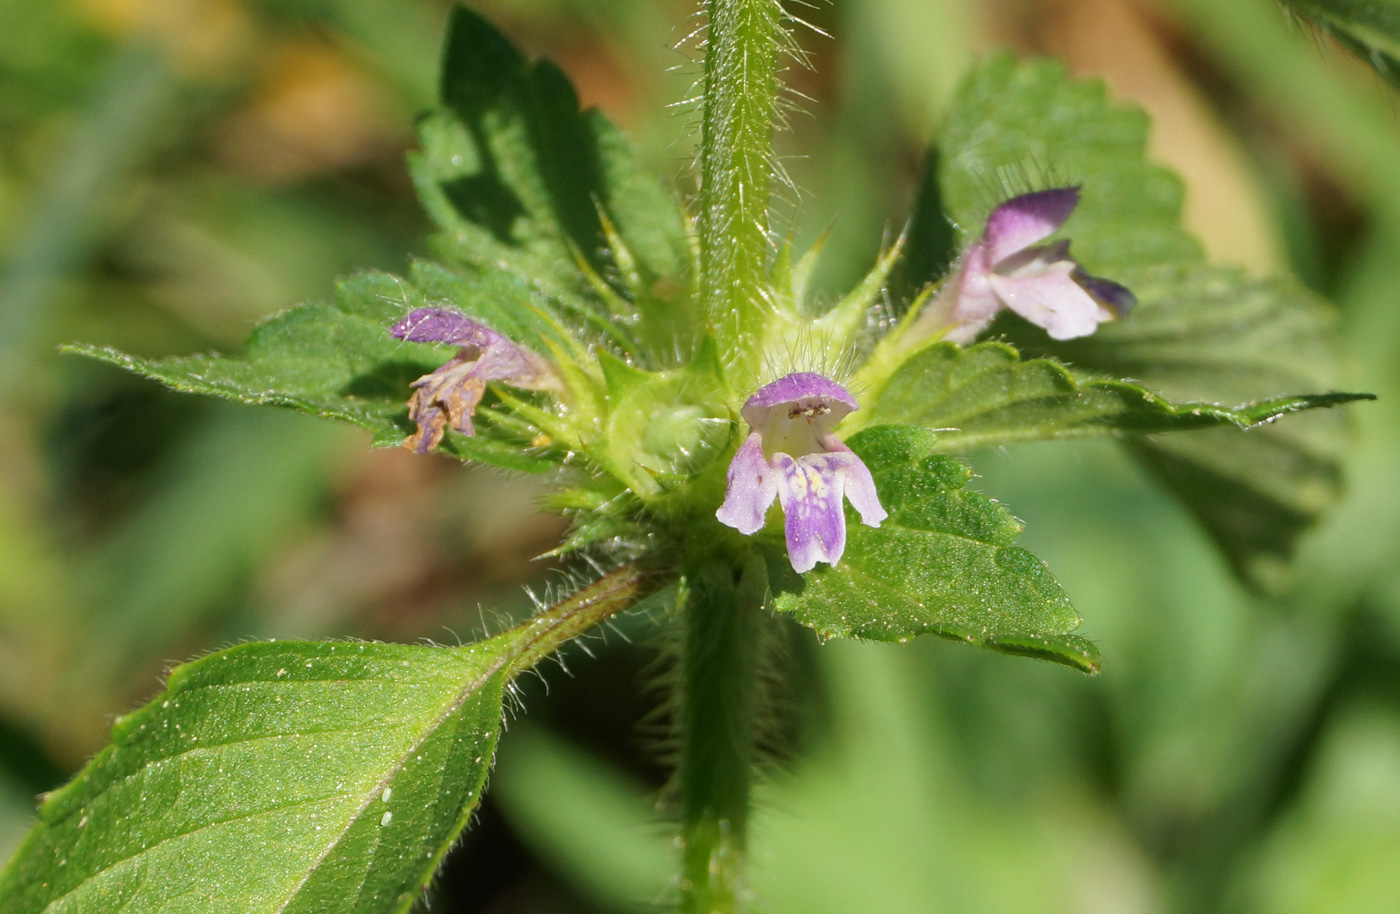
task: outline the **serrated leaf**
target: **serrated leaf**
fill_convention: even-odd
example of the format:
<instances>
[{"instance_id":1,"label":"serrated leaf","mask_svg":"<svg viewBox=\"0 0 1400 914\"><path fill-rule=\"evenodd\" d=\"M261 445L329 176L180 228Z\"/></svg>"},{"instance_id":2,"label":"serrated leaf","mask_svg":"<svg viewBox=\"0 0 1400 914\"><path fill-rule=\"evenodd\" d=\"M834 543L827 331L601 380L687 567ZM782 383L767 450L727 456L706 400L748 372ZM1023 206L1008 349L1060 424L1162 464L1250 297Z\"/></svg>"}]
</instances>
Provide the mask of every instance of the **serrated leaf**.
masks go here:
<instances>
[{"instance_id":1,"label":"serrated leaf","mask_svg":"<svg viewBox=\"0 0 1400 914\"><path fill-rule=\"evenodd\" d=\"M851 416L847 428L893 424L916 425L937 430L936 450L940 453L962 453L978 448L1034 440L1179 431L1225 426L1247 428L1289 413L1355 399L1354 395L1291 396L1230 407L1207 402L1172 403L1140 385L1124 381L1078 378L1060 362L1047 357L1023 360L1017 350L1001 342L984 342L965 349L951 343L937 343L920 350L902 364L881 388L866 395L868 408Z\"/></svg>"},{"instance_id":2,"label":"serrated leaf","mask_svg":"<svg viewBox=\"0 0 1400 914\"><path fill-rule=\"evenodd\" d=\"M404 911L412 904L480 798L498 734L507 680L581 631L635 603L654 587L634 569L623 568L509 633L457 649L377 644L296 642L244 644L174 669L165 692L145 707L116 721L112 742L71 783L46 797L38 824L0 876L0 908L10 914L114 911L272 913L331 911L359 914Z\"/></svg>"},{"instance_id":3,"label":"serrated leaf","mask_svg":"<svg viewBox=\"0 0 1400 914\"><path fill-rule=\"evenodd\" d=\"M1394 87L1400 88L1400 3L1395 0L1285 0L1286 5L1304 19L1330 34L1353 53L1371 66Z\"/></svg>"},{"instance_id":4,"label":"serrated leaf","mask_svg":"<svg viewBox=\"0 0 1400 914\"><path fill-rule=\"evenodd\" d=\"M394 414L403 413L410 382L442 362L431 347L401 343L388 335L387 328L323 304L292 309L261 324L250 337L244 358L213 354L146 360L105 347L77 344L65 347L65 351L95 358L160 381L178 391L213 395L245 403L288 407L317 416L344 420L379 433L395 429Z\"/></svg>"},{"instance_id":5,"label":"serrated leaf","mask_svg":"<svg viewBox=\"0 0 1400 914\"><path fill-rule=\"evenodd\" d=\"M1001 55L971 72L960 85L939 142L941 186L950 217L967 234L979 233L990 209L1017 193L1052 186L1082 184L1080 204L1065 229L1077 258L1094 274L1130 284L1137 270L1162 264L1200 260L1201 248L1179 225L1184 189L1177 175L1146 160L1144 153L1150 121L1141 109L1109 102L1101 80L1069 80L1060 64L1047 60L1019 61Z\"/></svg>"},{"instance_id":6,"label":"serrated leaf","mask_svg":"<svg viewBox=\"0 0 1400 914\"><path fill-rule=\"evenodd\" d=\"M1093 337L1059 343L1007 319L994 326L1029 351L1058 357L1076 366L1076 373L1132 378L1168 397L1227 404L1333 388L1338 370L1331 329L1335 319L1321 301L1291 280L1254 280L1234 269L1199 266L1158 269L1144 273L1135 286L1141 301L1127 320L1102 326ZM1343 413L1324 409L1245 431L1224 429L1141 439L1128 446L1194 513L1242 577L1255 586L1270 588L1279 584L1298 537L1340 493L1340 462L1346 447L1346 425ZM1371 395L1325 395L1284 399L1326 405Z\"/></svg>"},{"instance_id":7,"label":"serrated leaf","mask_svg":"<svg viewBox=\"0 0 1400 914\"><path fill-rule=\"evenodd\" d=\"M334 304L303 306L276 316L255 329L243 358L212 355L146 360L96 346L74 345L68 351L95 357L186 391L287 407L369 428L377 445L395 444L412 431L406 407L411 381L443 364L452 350L403 343L388 336L388 326L412 308L435 304L453 306L542 355L552 355L571 382L579 376L569 359L587 348L573 338L604 336L621 351L636 352L639 337L651 343L651 355L690 336L684 284L691 269L689 237L677 202L639 166L625 139L596 111L581 112L567 77L547 63L528 64L500 33L475 14L459 8L453 13L441 85L445 109L428 115L419 126L424 148L413 156L414 175L425 206L444 231L437 244L452 264L414 263L408 280L373 272L340 282ZM475 416L476 437L449 432L441 450L462 457L535 473L558 465L565 453L539 428L529 427L543 415L518 405L510 411L493 409L489 400ZM631 328L615 321L587 281L626 263ZM578 398L590 393L589 385L571 384ZM607 260L607 241L619 248Z\"/></svg>"},{"instance_id":8,"label":"serrated leaf","mask_svg":"<svg viewBox=\"0 0 1400 914\"><path fill-rule=\"evenodd\" d=\"M422 151L409 158L420 198L442 231L435 246L448 259L483 269L505 268L574 313L608 314L608 309L590 298L586 276L576 261L581 257L593 273L606 274L610 267L602 214L625 249L612 259L614 266L625 260L636 281L624 282L645 330L674 331L684 296L678 294L690 268L689 246L680 207L655 178L641 169L626 139L597 110L579 111L577 95L566 76L546 60L531 63L497 30L477 14L459 7L453 10L443 64L442 99L445 108L426 117L420 125Z\"/></svg>"},{"instance_id":9,"label":"serrated leaf","mask_svg":"<svg viewBox=\"0 0 1400 914\"><path fill-rule=\"evenodd\" d=\"M191 897L206 911L384 911L405 909L478 798L498 734L506 655L483 647L473 652L367 644L274 643L244 645L175 669L164 695L114 725L113 741L73 783L49 796L41 810L41 822L0 880L0 901L6 911L174 911Z\"/></svg>"},{"instance_id":10,"label":"serrated leaf","mask_svg":"<svg viewBox=\"0 0 1400 914\"><path fill-rule=\"evenodd\" d=\"M783 559L771 562L776 605L826 637L839 636L898 642L927 632L1004 652L1048 659L1091 673L1098 670L1099 655L1093 644L1073 633L1082 620L1042 562L1014 544L1022 526L1001 504L965 488L972 472L960 462L937 454L937 434L924 429L882 425L862 431L846 442L871 469L882 504L891 515L879 528L849 524L846 552L838 563L798 576Z\"/></svg>"}]
</instances>

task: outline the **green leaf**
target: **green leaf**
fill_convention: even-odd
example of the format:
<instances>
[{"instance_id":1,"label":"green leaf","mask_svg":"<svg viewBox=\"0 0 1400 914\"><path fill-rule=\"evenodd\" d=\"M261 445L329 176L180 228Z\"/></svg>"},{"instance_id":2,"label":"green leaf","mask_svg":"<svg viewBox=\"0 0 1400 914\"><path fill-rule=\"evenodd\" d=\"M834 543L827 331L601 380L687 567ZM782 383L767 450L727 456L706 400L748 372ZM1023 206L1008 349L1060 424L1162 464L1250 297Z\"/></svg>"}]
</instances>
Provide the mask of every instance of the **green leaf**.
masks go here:
<instances>
[{"instance_id":1,"label":"green leaf","mask_svg":"<svg viewBox=\"0 0 1400 914\"><path fill-rule=\"evenodd\" d=\"M1309 407L1372 397L1368 394L1332 394L1298 397L1300 391L1333 389L1339 372L1332 332L1334 317L1316 297L1290 280L1254 280L1234 269L1200 266L1157 269L1144 274L1135 285L1141 303L1126 320L1102 326L1092 337L1058 343L1013 320L994 325L1035 355L1052 355L1076 366L1078 374L1133 378L1167 397L1230 404L1270 396L1252 408L1290 402ZM1335 411L1316 411L1243 432L1227 428L1181 436L1151 437L1132 442L1129 447L1195 514L1238 572L1249 584L1268 589L1279 586L1297 539L1340 494L1340 462L1348 442L1345 415Z\"/></svg>"},{"instance_id":2,"label":"green leaf","mask_svg":"<svg viewBox=\"0 0 1400 914\"><path fill-rule=\"evenodd\" d=\"M1092 673L1098 670L1100 656L1092 643L1072 633L1082 620L1040 559L1013 544L1023 527L1001 504L964 488L972 472L953 458L937 455L938 436L929 430L885 425L856 434L847 442L872 471L882 504L891 515L878 529L850 523L846 551L839 563L797 576L783 558L771 562L776 605L823 635L899 642L927 632L997 650L1055 661Z\"/></svg>"},{"instance_id":3,"label":"green leaf","mask_svg":"<svg viewBox=\"0 0 1400 914\"><path fill-rule=\"evenodd\" d=\"M1248 428L1289 413L1356 399L1348 394L1281 397L1231 408L1207 402L1172 403L1140 385L1124 381L1080 378L1053 358L1022 359L1016 349L1000 342L984 342L965 349L951 343L934 343L907 359L880 389L866 396L869 406L846 421L848 429L889 424L916 425L937 430L936 452L961 453L978 448L1034 440L1176 431L1225 426Z\"/></svg>"},{"instance_id":4,"label":"green leaf","mask_svg":"<svg viewBox=\"0 0 1400 914\"><path fill-rule=\"evenodd\" d=\"M903 255L895 265L890 277L889 290L895 316L902 316L922 289L945 275L957 254L956 238L942 199L938 148L932 147L925 154L925 160L909 218Z\"/></svg>"},{"instance_id":5,"label":"green leaf","mask_svg":"<svg viewBox=\"0 0 1400 914\"><path fill-rule=\"evenodd\" d=\"M1395 0L1285 0L1286 5L1301 17L1329 34L1372 67L1393 86L1400 89L1400 3Z\"/></svg>"},{"instance_id":6,"label":"green leaf","mask_svg":"<svg viewBox=\"0 0 1400 914\"><path fill-rule=\"evenodd\" d=\"M65 351L96 358L162 382L176 390L213 395L246 403L282 406L323 417L340 419L379 432L395 428L391 414L403 412L411 380L442 363L430 347L402 343L387 335L387 325L377 325L323 304L296 308L263 323L250 335L244 359L212 354L147 360L102 347L80 344L65 346Z\"/></svg>"},{"instance_id":7,"label":"green leaf","mask_svg":"<svg viewBox=\"0 0 1400 914\"><path fill-rule=\"evenodd\" d=\"M1199 248L1180 227L1181 181L1144 158L1147 116L1136 109L1108 104L1101 83L1068 80L1058 65L1043 61L1019 63L1003 56L978 69L964 82L942 138L942 188L953 219L969 231L980 227L989 208L1012 193L1007 185L1083 183L1082 203L1064 229L1089 271L1129 285L1140 301L1125 321L1104 325L1090 338L1058 343L1009 314L992 326L1030 356L1052 356L1069 365L1098 400L1115 388L1105 380L1127 378L1173 403L1177 421L1133 428L1130 414L1114 430L1145 432L1191 427L1203 418L1247 426L1299 408L1328 405L1359 397L1332 394L1338 379L1328 317L1322 304L1291 281L1250 279L1235 271L1202 265ZM1254 586L1275 586L1300 534L1337 495L1343 416L1314 414L1245 433L1230 429L1135 441L1129 446L1195 513L1241 575ZM1145 401L1135 415L1169 417ZM1070 415L1069 434L1087 429Z\"/></svg>"},{"instance_id":8,"label":"green leaf","mask_svg":"<svg viewBox=\"0 0 1400 914\"><path fill-rule=\"evenodd\" d=\"M271 318L253 330L242 358L215 354L146 360L105 347L77 344L66 346L65 351L95 358L158 381L178 391L211 395L248 404L280 406L321 417L345 421L372 431L376 446L397 446L412 429L406 408L412 380L437 368L449 358L454 348L402 342L390 336L387 328L408 310L429 300L413 283L385 274L363 274L340 283L334 305L305 305ZM534 431L505 424L510 418L488 405L477 412L478 436L468 437L450 431L442 449L463 459L479 460L521 471L540 472L558 465L559 456L531 445ZM475 284L458 275L450 285L439 267L434 292L473 315L489 312L488 320L505 317L486 305L499 307L502 297L489 294L490 279ZM506 319L492 324L511 326Z\"/></svg>"},{"instance_id":9,"label":"green leaf","mask_svg":"<svg viewBox=\"0 0 1400 914\"><path fill-rule=\"evenodd\" d=\"M569 337L604 335L618 350L633 352L646 343L652 355L693 337L685 305L692 266L686 226L676 200L640 168L626 140L596 111L581 112L567 77L546 62L527 65L518 51L478 15L458 8L452 16L441 87L445 107L420 123L423 149L411 159L423 203L443 231L436 244L451 264L414 263L408 280L373 272L340 282L334 303L298 307L262 323L249 338L244 358L210 355L146 360L101 347L77 344L68 348L161 381L174 389L287 408L353 423L372 431L376 445L395 445L413 430L405 409L412 381L445 362L452 350L395 341L387 327L413 307L449 304L546 357L552 354L568 377L567 353L586 348ZM441 449L457 456L533 473L555 467L564 457L564 448L535 446L549 436L488 400L477 413L475 438L449 432ZM623 302L624 313L614 314L609 301Z\"/></svg>"},{"instance_id":10,"label":"green leaf","mask_svg":"<svg viewBox=\"0 0 1400 914\"><path fill-rule=\"evenodd\" d=\"M16 914L43 911L177 910L197 885L204 911L404 911L478 801L497 738L508 654L488 644L466 651L375 644L263 643L228 649L172 671L166 692L144 708L116 721L111 744L72 783L48 796L40 811L41 821L0 879L0 904Z\"/></svg>"},{"instance_id":11,"label":"green leaf","mask_svg":"<svg viewBox=\"0 0 1400 914\"><path fill-rule=\"evenodd\" d=\"M1152 266L1201 259L1200 246L1179 226L1184 187L1175 174L1146 160L1144 153L1150 121L1138 108L1109 103L1102 81L1069 80L1058 63L1047 60L1021 62L1001 55L971 72L961 84L941 136L941 187L950 218L967 233L978 233L991 209L1016 193L1049 186L1082 185L1080 205L1066 226L1065 234L1073 239L1073 252L1093 274L1131 284L1137 270Z\"/></svg>"},{"instance_id":12,"label":"green leaf","mask_svg":"<svg viewBox=\"0 0 1400 914\"><path fill-rule=\"evenodd\" d=\"M576 94L565 75L546 60L529 64L499 31L475 13L458 7L452 13L443 64L442 109L420 123L422 150L409 158L420 198L441 231L435 247L447 259L484 270L504 268L574 313L606 315L609 310L591 297L586 271L602 275L618 267L645 334L673 329L685 296L674 294L690 269L689 243L678 202L640 167L626 139L596 110L580 112ZM614 233L617 249L608 257L609 238L600 211Z\"/></svg>"},{"instance_id":13,"label":"green leaf","mask_svg":"<svg viewBox=\"0 0 1400 914\"><path fill-rule=\"evenodd\" d=\"M693 360L681 368L660 372L640 372L605 356L600 359L609 382L609 406L607 422L596 450L637 495L648 495L686 480L712 463L729 443L732 423L728 404L722 363L713 338L707 338Z\"/></svg>"},{"instance_id":14,"label":"green leaf","mask_svg":"<svg viewBox=\"0 0 1400 914\"><path fill-rule=\"evenodd\" d=\"M72 782L45 798L37 825L0 876L0 908L10 914L71 911L364 912L405 911L413 903L479 800L498 737L505 687L511 678L572 637L646 596L655 583L630 567L612 574L515 629L480 643L456 649L362 643L255 643L228 649L174 669L161 696L113 725L112 742Z\"/></svg>"}]
</instances>

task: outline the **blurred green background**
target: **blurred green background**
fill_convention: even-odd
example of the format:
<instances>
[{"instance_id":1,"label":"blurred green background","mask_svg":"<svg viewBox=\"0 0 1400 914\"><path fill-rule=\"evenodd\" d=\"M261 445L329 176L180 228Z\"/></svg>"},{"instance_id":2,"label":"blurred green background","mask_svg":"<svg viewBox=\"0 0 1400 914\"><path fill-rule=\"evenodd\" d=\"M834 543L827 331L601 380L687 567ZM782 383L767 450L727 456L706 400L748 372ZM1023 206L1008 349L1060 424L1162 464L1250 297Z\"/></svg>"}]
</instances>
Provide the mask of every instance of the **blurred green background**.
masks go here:
<instances>
[{"instance_id":1,"label":"blurred green background","mask_svg":"<svg viewBox=\"0 0 1400 914\"><path fill-rule=\"evenodd\" d=\"M764 912L1392 912L1400 908L1400 564L1400 100L1369 71L1282 14L1272 0L837 0L804 13L834 38L799 29L816 69L788 74L808 102L779 142L799 190L781 205L781 228L807 240L832 229L819 286L833 296L852 282L905 217L923 150L963 66L996 46L1056 55L1154 113L1153 155L1182 172L1190 187L1186 220L1216 258L1263 272L1291 271L1336 303L1349 357L1347 388L1378 392L1380 402L1355 406L1346 499L1304 543L1291 588L1268 598L1244 590L1184 513L1110 442L1045 445L974 455L979 484L1029 523L1022 542L1051 564L1107 660L1099 678L936 641L906 647L817 643L789 627L784 706L754 840L754 883ZM334 278L361 268L403 269L427 234L403 165L414 113L431 104L445 3L358 0L0 0L0 860L27 829L37 793L57 785L103 743L111 717L154 693L169 664L244 638L343 637L458 642L530 609L520 584L547 590L556 572L530 558L552 546L561 524L538 510L532 481L394 451L369 451L363 435L294 415L186 398L54 350L75 338L151 355L235 349L260 315L330 294ZM524 683L485 808L435 889L434 911L646 912L668 897L669 837L653 811L665 776L656 659L666 639L654 617L630 618ZM694 122L679 102L697 75L692 52L674 50L693 25L690 0L493 0L478 5L531 54L551 57L633 137L657 173L687 186Z\"/></svg>"}]
</instances>

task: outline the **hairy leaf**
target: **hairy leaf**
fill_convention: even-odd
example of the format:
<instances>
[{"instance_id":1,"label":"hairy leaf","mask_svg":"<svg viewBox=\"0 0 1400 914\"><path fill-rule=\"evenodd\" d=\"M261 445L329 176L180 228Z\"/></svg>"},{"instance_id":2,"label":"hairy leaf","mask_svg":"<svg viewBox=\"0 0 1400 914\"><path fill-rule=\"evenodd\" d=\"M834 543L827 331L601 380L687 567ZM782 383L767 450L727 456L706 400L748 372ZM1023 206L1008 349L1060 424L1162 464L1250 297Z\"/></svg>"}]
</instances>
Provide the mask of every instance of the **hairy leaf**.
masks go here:
<instances>
[{"instance_id":1,"label":"hairy leaf","mask_svg":"<svg viewBox=\"0 0 1400 914\"><path fill-rule=\"evenodd\" d=\"M478 800L497 737L507 654L484 645L467 652L373 644L267 643L243 645L174 670L164 695L114 725L112 742L73 783L49 796L41 810L41 822L0 880L0 901L6 911L175 911L196 896L207 911L404 910Z\"/></svg>"},{"instance_id":2,"label":"hairy leaf","mask_svg":"<svg viewBox=\"0 0 1400 914\"><path fill-rule=\"evenodd\" d=\"M956 459L937 455L938 435L925 429L885 425L860 432L848 441L873 473L880 499L891 516L878 528L850 524L846 552L839 562L798 577L784 559L771 562L776 604L825 637L839 636L898 642L927 632L1005 652L1050 659L1090 673L1098 670L1099 655L1092 643L1072 633L1082 620L1040 559L1013 544L1023 527L1001 504L964 488L972 472Z\"/></svg>"},{"instance_id":3,"label":"hairy leaf","mask_svg":"<svg viewBox=\"0 0 1400 914\"><path fill-rule=\"evenodd\" d=\"M880 390L867 395L870 407L846 422L848 428L889 424L919 425L937 430L936 451L955 454L977 448L1033 440L1174 431L1226 426L1247 428L1292 412L1354 399L1353 395L1324 395L1284 397L1231 407L1204 402L1172 403L1140 385L1124 381L1080 378L1053 358L1023 360L1012 346L988 341L965 349L950 343L933 344L902 363Z\"/></svg>"},{"instance_id":4,"label":"hairy leaf","mask_svg":"<svg viewBox=\"0 0 1400 914\"><path fill-rule=\"evenodd\" d=\"M420 126L422 151L409 158L420 197L441 231L435 247L447 259L488 271L503 267L574 314L611 310L596 298L589 277L613 271L647 332L663 333L675 326L677 282L689 271L689 244L679 207L655 178L642 171L624 137L597 110L579 111L577 95L565 75L546 60L529 64L498 30L474 12L459 7L453 10L444 60L441 90L444 109L427 116Z\"/></svg>"},{"instance_id":5,"label":"hairy leaf","mask_svg":"<svg viewBox=\"0 0 1400 914\"><path fill-rule=\"evenodd\" d=\"M413 283L383 274L366 274L340 283L335 305L308 305L272 317L253 331L242 357L211 354L146 360L105 347L78 344L65 347L65 351L96 358L156 380L182 392L211 395L249 404L282 406L321 417L346 421L372 431L376 446L394 446L413 430L406 409L412 381L444 363L454 348L402 342L388 335L388 326L410 309L429 300ZM442 448L460 458L477 460L531 473L557 466L558 458L530 446L533 431L505 424L507 417L488 407L479 410L475 439L450 431ZM481 286L458 276L449 302L475 314L489 310L478 297ZM485 301L497 306L501 299L486 297ZM438 292L447 291L440 276Z\"/></svg>"},{"instance_id":6,"label":"hairy leaf","mask_svg":"<svg viewBox=\"0 0 1400 914\"><path fill-rule=\"evenodd\" d=\"M413 903L479 800L498 737L505 686L510 678L581 631L637 602L653 585L631 568L615 572L517 628L478 644L454 649L362 643L285 642L244 644L174 669L163 695L113 724L112 742L69 784L44 799L39 822L0 876L0 908L9 914L115 911L168 912L403 912Z\"/></svg>"},{"instance_id":7,"label":"hairy leaf","mask_svg":"<svg viewBox=\"0 0 1400 914\"><path fill-rule=\"evenodd\" d=\"M388 335L387 328L411 308L440 304L457 308L545 356L568 350L564 330L590 338L601 335L622 351L671 349L689 330L684 284L691 270L687 231L677 202L639 167L625 139L596 111L581 112L569 81L548 63L528 64L503 36L475 14L458 8L453 15L444 63L443 108L421 122L422 149L411 158L423 203L443 231L437 245L450 265L415 262L407 279L372 272L341 282L334 303L298 307L266 321L252 333L243 358L213 355L147 360L89 344L72 346L69 351L95 357L186 391L285 407L354 423L371 431L377 445L395 444L412 431L406 408L412 380L444 363L453 350L399 342ZM539 450L540 430L498 409L488 399L478 414L476 438L449 433L441 448L458 456L531 472L557 466L563 453Z\"/></svg>"}]
</instances>

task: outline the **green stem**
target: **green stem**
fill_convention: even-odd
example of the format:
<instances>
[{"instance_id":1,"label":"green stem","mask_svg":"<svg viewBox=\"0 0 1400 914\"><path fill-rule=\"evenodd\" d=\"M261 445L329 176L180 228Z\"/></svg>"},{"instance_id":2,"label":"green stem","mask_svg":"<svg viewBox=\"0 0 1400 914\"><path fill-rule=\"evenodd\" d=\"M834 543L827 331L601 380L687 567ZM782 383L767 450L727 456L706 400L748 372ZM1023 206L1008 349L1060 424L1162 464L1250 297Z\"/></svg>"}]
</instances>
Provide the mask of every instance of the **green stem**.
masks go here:
<instances>
[{"instance_id":1,"label":"green stem","mask_svg":"<svg viewBox=\"0 0 1400 914\"><path fill-rule=\"evenodd\" d=\"M743 878L758 697L763 608L768 586L765 565L753 556L738 573L728 564L713 564L687 575L682 605L684 632L678 717L681 755L678 774L681 797L683 914L730 914L742 910L745 894Z\"/></svg>"},{"instance_id":2,"label":"green stem","mask_svg":"<svg viewBox=\"0 0 1400 914\"><path fill-rule=\"evenodd\" d=\"M510 664L509 675L513 677L528 669L569 641L615 615L629 609L666 583L665 578L635 565L626 565L608 574L561 601L543 610L512 630L519 639L519 651ZM476 645L467 645L466 649L471 649Z\"/></svg>"},{"instance_id":3,"label":"green stem","mask_svg":"<svg viewBox=\"0 0 1400 914\"><path fill-rule=\"evenodd\" d=\"M773 162L772 139L776 109L776 57L785 37L780 0L708 0L707 9L709 19L705 62L701 151L701 213L699 227L702 302L723 352L734 354L741 367L753 370L759 357L753 346L754 329L761 326L769 239L768 209Z\"/></svg>"}]
</instances>

